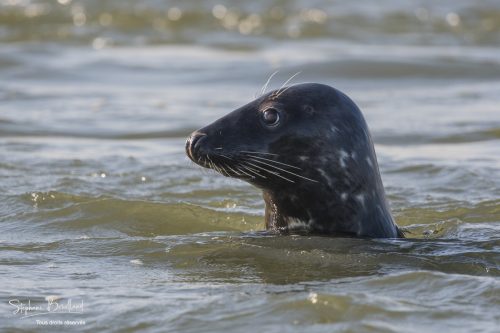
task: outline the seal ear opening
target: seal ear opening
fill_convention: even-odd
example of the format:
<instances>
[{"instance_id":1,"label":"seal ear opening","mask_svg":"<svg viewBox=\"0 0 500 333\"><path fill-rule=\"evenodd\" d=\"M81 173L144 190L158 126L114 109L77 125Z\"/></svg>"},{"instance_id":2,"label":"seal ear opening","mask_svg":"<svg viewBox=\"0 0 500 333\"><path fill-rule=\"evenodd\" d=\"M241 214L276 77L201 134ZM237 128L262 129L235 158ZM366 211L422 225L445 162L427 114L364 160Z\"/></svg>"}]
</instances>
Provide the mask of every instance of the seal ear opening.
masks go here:
<instances>
[{"instance_id":1,"label":"seal ear opening","mask_svg":"<svg viewBox=\"0 0 500 333\"><path fill-rule=\"evenodd\" d=\"M313 107L309 105L305 105L304 107L303 105L303 110L307 115L311 116L315 114L316 112L316 111Z\"/></svg>"}]
</instances>

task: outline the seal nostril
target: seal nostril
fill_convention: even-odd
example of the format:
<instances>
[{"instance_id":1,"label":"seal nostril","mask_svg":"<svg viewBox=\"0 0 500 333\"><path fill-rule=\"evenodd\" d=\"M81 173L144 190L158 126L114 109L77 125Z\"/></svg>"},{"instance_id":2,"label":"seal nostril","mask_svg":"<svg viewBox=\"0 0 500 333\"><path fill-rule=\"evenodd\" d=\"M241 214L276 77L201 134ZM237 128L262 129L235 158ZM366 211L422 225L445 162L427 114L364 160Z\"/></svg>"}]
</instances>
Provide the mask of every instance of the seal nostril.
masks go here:
<instances>
[{"instance_id":1,"label":"seal nostril","mask_svg":"<svg viewBox=\"0 0 500 333\"><path fill-rule=\"evenodd\" d=\"M204 133L194 132L191 136L188 142L188 146L189 146L188 152L189 152L192 158L196 154L200 147L201 143L206 136L206 134Z\"/></svg>"},{"instance_id":2,"label":"seal nostril","mask_svg":"<svg viewBox=\"0 0 500 333\"><path fill-rule=\"evenodd\" d=\"M192 145L193 149L198 149L200 145L204 138L206 138L206 134L200 133L198 133L193 137L191 145Z\"/></svg>"}]
</instances>

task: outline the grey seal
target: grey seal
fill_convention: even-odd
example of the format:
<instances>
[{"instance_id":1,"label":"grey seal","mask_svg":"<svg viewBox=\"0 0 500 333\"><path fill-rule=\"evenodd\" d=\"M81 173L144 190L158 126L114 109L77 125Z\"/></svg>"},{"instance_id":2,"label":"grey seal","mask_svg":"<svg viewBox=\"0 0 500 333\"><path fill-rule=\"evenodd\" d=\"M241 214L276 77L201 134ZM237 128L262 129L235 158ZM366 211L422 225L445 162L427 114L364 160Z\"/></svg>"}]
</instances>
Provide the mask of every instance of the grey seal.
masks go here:
<instances>
[{"instance_id":1,"label":"grey seal","mask_svg":"<svg viewBox=\"0 0 500 333\"><path fill-rule=\"evenodd\" d=\"M267 229L287 233L293 232L373 238L393 238L405 237L394 222L385 193L379 170L373 143L366 123L360 110L348 96L336 89L327 85L315 83L308 83L285 87L265 94L210 124L192 133L186 143L186 153L191 160L202 167L213 169L225 176L244 180L262 190L265 203L265 221Z\"/></svg>"}]
</instances>

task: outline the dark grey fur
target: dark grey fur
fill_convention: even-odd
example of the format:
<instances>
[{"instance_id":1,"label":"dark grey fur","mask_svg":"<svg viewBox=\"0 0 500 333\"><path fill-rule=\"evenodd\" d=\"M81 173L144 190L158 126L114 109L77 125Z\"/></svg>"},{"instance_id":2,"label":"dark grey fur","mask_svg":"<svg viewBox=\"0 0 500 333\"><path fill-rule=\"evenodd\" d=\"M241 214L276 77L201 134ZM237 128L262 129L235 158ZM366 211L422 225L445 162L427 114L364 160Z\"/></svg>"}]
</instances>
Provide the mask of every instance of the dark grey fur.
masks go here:
<instances>
[{"instance_id":1,"label":"dark grey fur","mask_svg":"<svg viewBox=\"0 0 500 333\"><path fill-rule=\"evenodd\" d=\"M351 99L341 92L329 86L320 84L299 84L266 94L192 134L186 144L186 152L194 162L204 167L211 168L226 176L245 180L262 189L266 206L265 216L267 229L285 232L296 231L322 234L393 238L404 236L394 223L385 195L371 138L365 121L359 109ZM280 123L274 127L266 126L262 119L262 113L269 108L274 108L280 116Z\"/></svg>"}]
</instances>

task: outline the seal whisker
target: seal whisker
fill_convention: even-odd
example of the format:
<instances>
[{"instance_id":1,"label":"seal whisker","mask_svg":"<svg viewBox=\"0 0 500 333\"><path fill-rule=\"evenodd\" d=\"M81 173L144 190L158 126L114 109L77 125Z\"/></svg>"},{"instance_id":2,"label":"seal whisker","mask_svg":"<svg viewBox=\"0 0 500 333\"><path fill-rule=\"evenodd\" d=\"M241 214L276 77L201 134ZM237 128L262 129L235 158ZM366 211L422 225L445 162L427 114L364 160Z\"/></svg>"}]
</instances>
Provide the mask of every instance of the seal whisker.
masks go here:
<instances>
[{"instance_id":1,"label":"seal whisker","mask_svg":"<svg viewBox=\"0 0 500 333\"><path fill-rule=\"evenodd\" d=\"M227 159L232 161L234 160L230 157L226 155L222 154L216 154L216 155Z\"/></svg>"},{"instance_id":2,"label":"seal whisker","mask_svg":"<svg viewBox=\"0 0 500 333\"><path fill-rule=\"evenodd\" d=\"M268 178L264 176L254 169L243 164L239 164L239 166L240 166L246 170L247 170L252 173L258 176L259 177L266 179Z\"/></svg>"},{"instance_id":3,"label":"seal whisker","mask_svg":"<svg viewBox=\"0 0 500 333\"><path fill-rule=\"evenodd\" d=\"M274 163L278 164L292 168L300 170L302 170L301 168L285 163L281 162L266 158L257 156L252 156L253 159L257 159Z\"/></svg>"},{"instance_id":4,"label":"seal whisker","mask_svg":"<svg viewBox=\"0 0 500 333\"><path fill-rule=\"evenodd\" d=\"M266 169L258 165L256 165L250 162L245 162L248 163L250 165L251 165L266 172L274 175L288 181L292 183L294 183L296 182L292 180L283 176L277 172Z\"/></svg>"},{"instance_id":5,"label":"seal whisker","mask_svg":"<svg viewBox=\"0 0 500 333\"><path fill-rule=\"evenodd\" d=\"M214 171L216 171L215 167L213 163L213 162L210 161L209 164L210 168Z\"/></svg>"},{"instance_id":6,"label":"seal whisker","mask_svg":"<svg viewBox=\"0 0 500 333\"><path fill-rule=\"evenodd\" d=\"M198 164L202 162L203 156L201 155L196 158L196 163L198 163Z\"/></svg>"},{"instance_id":7,"label":"seal whisker","mask_svg":"<svg viewBox=\"0 0 500 333\"><path fill-rule=\"evenodd\" d=\"M314 182L318 182L318 181L305 177L295 173L278 167L265 162L253 159L249 159L253 162L263 164L286 173L308 180Z\"/></svg>"},{"instance_id":8,"label":"seal whisker","mask_svg":"<svg viewBox=\"0 0 500 333\"><path fill-rule=\"evenodd\" d=\"M206 160L208 160L208 163L210 167L214 170L215 170L214 165L212 161L208 155L205 156Z\"/></svg>"},{"instance_id":9,"label":"seal whisker","mask_svg":"<svg viewBox=\"0 0 500 333\"><path fill-rule=\"evenodd\" d=\"M209 161L208 163L211 170L212 171L216 172L216 170L213 163Z\"/></svg>"},{"instance_id":10,"label":"seal whisker","mask_svg":"<svg viewBox=\"0 0 500 333\"><path fill-rule=\"evenodd\" d=\"M223 174L223 173L219 167L218 167L216 163L213 162L209 155L206 155L207 159L210 161L211 165L215 171L219 172L219 173Z\"/></svg>"},{"instance_id":11,"label":"seal whisker","mask_svg":"<svg viewBox=\"0 0 500 333\"><path fill-rule=\"evenodd\" d=\"M263 87L262 87L260 96L262 96L266 91L269 84L272 79L279 71L278 70L276 71L271 74L266 82Z\"/></svg>"},{"instance_id":12,"label":"seal whisker","mask_svg":"<svg viewBox=\"0 0 500 333\"><path fill-rule=\"evenodd\" d=\"M222 174L229 177L230 176L226 169L224 168L225 164L220 164L220 167L223 172L221 172Z\"/></svg>"},{"instance_id":13,"label":"seal whisker","mask_svg":"<svg viewBox=\"0 0 500 333\"><path fill-rule=\"evenodd\" d=\"M284 91L288 89L288 88L282 91L283 88L295 77L301 73L301 70L293 75L286 81L283 84L274 95L275 98L280 96Z\"/></svg>"},{"instance_id":14,"label":"seal whisker","mask_svg":"<svg viewBox=\"0 0 500 333\"><path fill-rule=\"evenodd\" d=\"M239 176L241 176L243 175L239 172L238 172L232 168L232 167L227 164L226 163L226 167L230 170L235 174Z\"/></svg>"},{"instance_id":15,"label":"seal whisker","mask_svg":"<svg viewBox=\"0 0 500 333\"><path fill-rule=\"evenodd\" d=\"M248 169L252 170L259 173L260 174L259 172L260 171L251 167L246 164L240 164L243 165Z\"/></svg>"},{"instance_id":16,"label":"seal whisker","mask_svg":"<svg viewBox=\"0 0 500 333\"><path fill-rule=\"evenodd\" d=\"M236 167L237 170L244 174L253 179L256 177L254 176L249 174L242 170L238 167ZM242 166L241 164L238 166Z\"/></svg>"},{"instance_id":17,"label":"seal whisker","mask_svg":"<svg viewBox=\"0 0 500 333\"><path fill-rule=\"evenodd\" d=\"M255 154L268 155L279 156L278 154L268 153L253 151L240 151L241 153L250 154Z\"/></svg>"},{"instance_id":18,"label":"seal whisker","mask_svg":"<svg viewBox=\"0 0 500 333\"><path fill-rule=\"evenodd\" d=\"M234 174L238 176L242 176L243 175L239 172L235 170L227 163L223 163L223 165L233 172ZM227 159L231 161L235 161L232 158L223 154L216 154L216 155ZM231 177L230 176L230 175L226 170L227 176ZM221 166L222 168L222 165Z\"/></svg>"},{"instance_id":19,"label":"seal whisker","mask_svg":"<svg viewBox=\"0 0 500 333\"><path fill-rule=\"evenodd\" d=\"M276 98L278 97L292 87L293 85L286 87L283 91L279 92L280 93L276 95L275 98Z\"/></svg>"}]
</instances>

